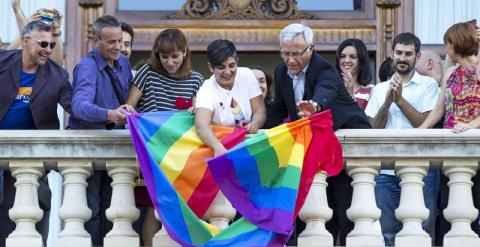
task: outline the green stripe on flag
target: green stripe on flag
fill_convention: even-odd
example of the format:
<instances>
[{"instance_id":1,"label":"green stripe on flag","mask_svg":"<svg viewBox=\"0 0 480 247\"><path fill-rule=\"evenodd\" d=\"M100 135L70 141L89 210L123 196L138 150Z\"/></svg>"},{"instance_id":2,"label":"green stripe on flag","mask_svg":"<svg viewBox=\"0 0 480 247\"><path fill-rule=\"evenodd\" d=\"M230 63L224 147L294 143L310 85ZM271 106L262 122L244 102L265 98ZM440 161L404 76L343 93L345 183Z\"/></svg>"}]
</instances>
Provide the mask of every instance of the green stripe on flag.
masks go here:
<instances>
[{"instance_id":1,"label":"green stripe on flag","mask_svg":"<svg viewBox=\"0 0 480 247\"><path fill-rule=\"evenodd\" d=\"M236 221L231 225L212 238L212 240L221 240L233 238L242 234L258 229L258 227L242 217Z\"/></svg>"},{"instance_id":2,"label":"green stripe on flag","mask_svg":"<svg viewBox=\"0 0 480 247\"><path fill-rule=\"evenodd\" d=\"M178 141L178 139L182 137L185 132L192 128L194 124L194 117L188 112L181 111L171 116L156 132L150 139L147 144L147 148L149 152L153 155L154 159L159 163L163 160L165 155L168 151L171 146Z\"/></svg>"},{"instance_id":3,"label":"green stripe on flag","mask_svg":"<svg viewBox=\"0 0 480 247\"><path fill-rule=\"evenodd\" d=\"M201 221L186 204L184 200L178 195L179 204L181 208L182 213L184 217L184 221L188 229L189 234L193 245L199 246L204 244L212 238L212 234L210 232Z\"/></svg>"}]
</instances>

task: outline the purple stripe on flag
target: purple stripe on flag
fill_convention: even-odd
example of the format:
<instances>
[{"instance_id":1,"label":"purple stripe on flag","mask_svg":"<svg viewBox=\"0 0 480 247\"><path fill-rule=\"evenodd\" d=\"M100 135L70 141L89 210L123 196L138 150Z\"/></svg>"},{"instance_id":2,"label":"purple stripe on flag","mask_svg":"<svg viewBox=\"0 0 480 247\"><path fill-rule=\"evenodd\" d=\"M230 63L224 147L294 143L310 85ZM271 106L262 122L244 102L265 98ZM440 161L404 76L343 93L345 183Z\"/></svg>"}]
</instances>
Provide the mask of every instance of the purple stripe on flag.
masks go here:
<instances>
[{"instance_id":1,"label":"purple stripe on flag","mask_svg":"<svg viewBox=\"0 0 480 247\"><path fill-rule=\"evenodd\" d=\"M261 228L281 234L291 234L292 230L293 212L282 210L267 208L260 208L251 201L248 191L242 186L235 173L234 166L231 160L229 160L225 154L221 156L207 161L214 178L224 194L233 205L235 205L240 214L248 220Z\"/></svg>"}]
</instances>

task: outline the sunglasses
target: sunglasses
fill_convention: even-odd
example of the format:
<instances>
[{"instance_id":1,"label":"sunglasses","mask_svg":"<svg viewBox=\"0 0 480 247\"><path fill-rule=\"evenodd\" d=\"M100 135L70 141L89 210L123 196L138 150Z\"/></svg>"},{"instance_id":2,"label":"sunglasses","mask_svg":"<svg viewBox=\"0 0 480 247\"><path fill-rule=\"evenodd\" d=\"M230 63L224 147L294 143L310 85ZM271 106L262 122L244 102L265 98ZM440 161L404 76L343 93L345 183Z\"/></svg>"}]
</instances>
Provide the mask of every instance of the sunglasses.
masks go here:
<instances>
[{"instance_id":1,"label":"sunglasses","mask_svg":"<svg viewBox=\"0 0 480 247\"><path fill-rule=\"evenodd\" d=\"M55 45L56 47L56 42L52 42L50 43L46 41L39 41L31 38L31 40L35 42L42 48L47 48L48 45L51 48L49 49L54 49Z\"/></svg>"}]
</instances>

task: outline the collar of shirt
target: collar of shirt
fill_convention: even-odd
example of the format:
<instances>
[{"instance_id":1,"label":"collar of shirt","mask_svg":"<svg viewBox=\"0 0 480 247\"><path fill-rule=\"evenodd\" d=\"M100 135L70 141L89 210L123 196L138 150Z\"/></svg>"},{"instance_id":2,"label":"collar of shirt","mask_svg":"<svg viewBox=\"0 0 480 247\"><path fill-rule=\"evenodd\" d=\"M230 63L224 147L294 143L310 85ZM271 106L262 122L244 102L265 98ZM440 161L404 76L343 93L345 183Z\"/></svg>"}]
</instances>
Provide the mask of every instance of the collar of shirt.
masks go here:
<instances>
[{"instance_id":1,"label":"collar of shirt","mask_svg":"<svg viewBox=\"0 0 480 247\"><path fill-rule=\"evenodd\" d=\"M100 51L96 48L93 49L93 54L95 61L96 59L98 70L100 71L104 70L108 65L107 61L101 56ZM121 65L118 61L114 61L114 67L112 68L114 71L117 70L122 70L122 66Z\"/></svg>"},{"instance_id":2,"label":"collar of shirt","mask_svg":"<svg viewBox=\"0 0 480 247\"><path fill-rule=\"evenodd\" d=\"M306 72L309 66L309 64L307 64L298 75L295 75L289 72L286 73L293 79L296 80L300 79L304 79Z\"/></svg>"},{"instance_id":3,"label":"collar of shirt","mask_svg":"<svg viewBox=\"0 0 480 247\"><path fill-rule=\"evenodd\" d=\"M414 83L418 85L422 82L421 81L420 74L415 70L414 74L411 79L410 81L404 83L403 86L408 86L412 84L410 83ZM391 79L390 80L391 82Z\"/></svg>"}]
</instances>

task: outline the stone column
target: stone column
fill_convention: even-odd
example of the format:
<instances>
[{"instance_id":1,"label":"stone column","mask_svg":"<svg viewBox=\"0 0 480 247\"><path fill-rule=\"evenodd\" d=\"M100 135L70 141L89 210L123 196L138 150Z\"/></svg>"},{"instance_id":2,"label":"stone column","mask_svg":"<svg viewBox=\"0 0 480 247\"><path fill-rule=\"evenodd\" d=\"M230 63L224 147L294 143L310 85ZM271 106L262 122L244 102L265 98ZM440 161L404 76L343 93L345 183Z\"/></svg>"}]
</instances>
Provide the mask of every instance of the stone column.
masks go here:
<instances>
[{"instance_id":1,"label":"stone column","mask_svg":"<svg viewBox=\"0 0 480 247\"><path fill-rule=\"evenodd\" d=\"M325 224L326 222L331 219L333 212L328 206L326 190L328 185L326 181L328 175L323 171L316 174L313 182L304 204L299 213L300 219L306 223L306 228L298 237L298 246L333 246L333 238L330 232L326 231Z\"/></svg>"},{"instance_id":2,"label":"stone column","mask_svg":"<svg viewBox=\"0 0 480 247\"><path fill-rule=\"evenodd\" d=\"M160 230L156 233L153 239L153 247L176 247L180 246L180 245L170 238L163 225L162 225ZM157 211L155 211L155 217L158 221L159 219L159 217Z\"/></svg>"},{"instance_id":3,"label":"stone column","mask_svg":"<svg viewBox=\"0 0 480 247\"><path fill-rule=\"evenodd\" d=\"M429 160L397 160L395 163L396 175L401 178L400 186L401 188L401 195L399 207L395 211L396 218L403 223L402 231L398 232L395 238L395 242L396 246L431 246L431 237L422 229L422 222L426 220L429 214L424 202L423 189L423 179L426 175L429 168Z\"/></svg>"},{"instance_id":4,"label":"stone column","mask_svg":"<svg viewBox=\"0 0 480 247\"><path fill-rule=\"evenodd\" d=\"M444 247L465 246L480 246L479 236L471 230L471 223L478 217L478 210L474 207L471 188L473 184L471 178L476 174L478 167L478 160L445 160L443 163L443 172L449 179L448 185L449 189L448 207L443 210L443 215L451 224L451 229L444 237Z\"/></svg>"},{"instance_id":5,"label":"stone column","mask_svg":"<svg viewBox=\"0 0 480 247\"><path fill-rule=\"evenodd\" d=\"M383 237L374 228L373 223L380 218L381 211L378 208L376 204L375 193L375 177L378 175L381 164L380 160L373 160L354 159L350 160L347 160L347 169L349 176L351 176L353 180L352 184L353 192L351 206L347 211L347 217L356 224L354 228L347 236L346 243L347 246L383 246Z\"/></svg>"},{"instance_id":6,"label":"stone column","mask_svg":"<svg viewBox=\"0 0 480 247\"><path fill-rule=\"evenodd\" d=\"M59 211L59 215L64 223L64 228L60 233L56 242L56 246L67 246L78 247L91 246L92 244L90 234L85 230L84 225L91 217L92 211L88 208L87 201L86 190L87 184L86 180L92 173L92 161L81 160L79 161L58 161L58 167L64 179L64 195L62 205Z\"/></svg>"},{"instance_id":7,"label":"stone column","mask_svg":"<svg viewBox=\"0 0 480 247\"><path fill-rule=\"evenodd\" d=\"M236 214L236 210L232 206L231 204L223 194L221 191L219 191L213 202L203 217L208 220L210 224L211 224L217 227L221 230L225 229L228 226L229 222L233 220Z\"/></svg>"},{"instance_id":8,"label":"stone column","mask_svg":"<svg viewBox=\"0 0 480 247\"><path fill-rule=\"evenodd\" d=\"M112 178L112 195L110 207L106 211L106 216L113 224L112 231L108 232L104 239L104 247L130 247L139 246L140 242L138 234L132 229L132 223L138 219L139 215L139 210L135 207L134 192L134 180L137 175L137 165L135 160L114 160L110 161L107 161L106 165L109 176Z\"/></svg>"},{"instance_id":9,"label":"stone column","mask_svg":"<svg viewBox=\"0 0 480 247\"><path fill-rule=\"evenodd\" d=\"M43 161L25 160L18 160L9 162L9 167L13 177L16 179L15 186L16 189L14 205L9 211L9 216L11 220L15 222L16 226L15 230L6 238L6 247L23 247L27 245L31 247L43 247L42 237L35 227L35 224L43 218L43 211L40 209L38 199L38 188L39 186L38 179L44 174Z\"/></svg>"}]
</instances>

